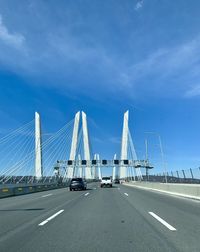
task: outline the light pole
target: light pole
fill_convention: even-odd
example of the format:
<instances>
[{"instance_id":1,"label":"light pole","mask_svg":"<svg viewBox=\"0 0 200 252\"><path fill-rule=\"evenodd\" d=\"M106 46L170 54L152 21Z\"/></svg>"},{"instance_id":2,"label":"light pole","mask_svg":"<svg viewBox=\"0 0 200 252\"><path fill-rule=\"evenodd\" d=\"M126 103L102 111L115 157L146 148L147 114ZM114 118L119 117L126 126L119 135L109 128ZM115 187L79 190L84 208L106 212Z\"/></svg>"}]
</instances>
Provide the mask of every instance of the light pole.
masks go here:
<instances>
[{"instance_id":1,"label":"light pole","mask_svg":"<svg viewBox=\"0 0 200 252\"><path fill-rule=\"evenodd\" d=\"M159 143L161 155L162 163L165 176L165 183L167 183L167 174L166 167L164 159L164 155L162 143L160 134L159 134L156 132L144 132L147 134L153 134L157 136L159 140Z\"/></svg>"},{"instance_id":2,"label":"light pole","mask_svg":"<svg viewBox=\"0 0 200 252\"><path fill-rule=\"evenodd\" d=\"M148 142L146 138L145 140L145 157L147 163L148 161ZM149 173L148 175L148 169L146 166L146 181L150 180L149 179L149 175L148 177Z\"/></svg>"}]
</instances>

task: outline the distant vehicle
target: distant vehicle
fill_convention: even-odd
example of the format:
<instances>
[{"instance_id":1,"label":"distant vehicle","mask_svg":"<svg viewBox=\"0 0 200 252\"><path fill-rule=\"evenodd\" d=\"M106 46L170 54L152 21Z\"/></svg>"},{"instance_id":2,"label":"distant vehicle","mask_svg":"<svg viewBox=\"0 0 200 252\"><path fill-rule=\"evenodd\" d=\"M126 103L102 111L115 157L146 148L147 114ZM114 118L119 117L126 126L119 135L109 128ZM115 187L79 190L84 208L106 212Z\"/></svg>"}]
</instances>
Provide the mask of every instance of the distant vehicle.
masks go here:
<instances>
[{"instance_id":1,"label":"distant vehicle","mask_svg":"<svg viewBox=\"0 0 200 252\"><path fill-rule=\"evenodd\" d=\"M112 179L109 177L102 177L101 184L101 188L105 186L113 187L112 186Z\"/></svg>"},{"instance_id":2,"label":"distant vehicle","mask_svg":"<svg viewBox=\"0 0 200 252\"><path fill-rule=\"evenodd\" d=\"M120 184L120 180L119 179L115 179L114 182L116 184Z\"/></svg>"},{"instance_id":3,"label":"distant vehicle","mask_svg":"<svg viewBox=\"0 0 200 252\"><path fill-rule=\"evenodd\" d=\"M87 185L86 181L85 181L81 178L73 178L70 183L70 191L75 190L85 190L87 189Z\"/></svg>"}]
</instances>

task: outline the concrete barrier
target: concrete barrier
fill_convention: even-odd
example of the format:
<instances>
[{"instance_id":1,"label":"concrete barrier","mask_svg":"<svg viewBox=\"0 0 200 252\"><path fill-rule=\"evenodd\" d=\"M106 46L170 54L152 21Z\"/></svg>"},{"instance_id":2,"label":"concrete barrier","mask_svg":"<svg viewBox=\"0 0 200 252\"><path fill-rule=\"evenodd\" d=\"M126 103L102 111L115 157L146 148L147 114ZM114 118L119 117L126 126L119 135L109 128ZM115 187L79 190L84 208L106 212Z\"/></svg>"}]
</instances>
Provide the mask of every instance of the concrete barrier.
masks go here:
<instances>
[{"instance_id":1,"label":"concrete barrier","mask_svg":"<svg viewBox=\"0 0 200 252\"><path fill-rule=\"evenodd\" d=\"M12 188L10 188L4 187L6 188L1 188L0 191L0 198L8 197L13 195L13 192Z\"/></svg>"},{"instance_id":2,"label":"concrete barrier","mask_svg":"<svg viewBox=\"0 0 200 252\"><path fill-rule=\"evenodd\" d=\"M35 192L35 187L33 186L29 186L29 192L31 193Z\"/></svg>"},{"instance_id":3,"label":"concrete barrier","mask_svg":"<svg viewBox=\"0 0 200 252\"><path fill-rule=\"evenodd\" d=\"M13 194L14 196L26 194L32 193L36 191L35 188L37 187L33 186L17 186L19 187L15 187L11 188L13 189Z\"/></svg>"},{"instance_id":4,"label":"concrete barrier","mask_svg":"<svg viewBox=\"0 0 200 252\"><path fill-rule=\"evenodd\" d=\"M16 195L20 195L25 194L25 187L15 187L17 188L13 188L13 194Z\"/></svg>"},{"instance_id":5,"label":"concrete barrier","mask_svg":"<svg viewBox=\"0 0 200 252\"><path fill-rule=\"evenodd\" d=\"M65 184L58 185L56 184L51 184L41 185L43 184L38 185L32 184L34 185L27 185L21 184L23 185L18 184L14 185L15 184L9 185L5 185L1 186L0 191L0 198L4 198L5 197L21 195L37 192L46 191L61 188L67 187L69 185L65 183Z\"/></svg>"},{"instance_id":6,"label":"concrete barrier","mask_svg":"<svg viewBox=\"0 0 200 252\"><path fill-rule=\"evenodd\" d=\"M174 195L186 197L190 198L199 199L200 201L200 185L198 184L176 184L166 183L148 182L135 182L131 181L133 182L128 182L124 183L124 185L130 186L151 190L162 192Z\"/></svg>"}]
</instances>

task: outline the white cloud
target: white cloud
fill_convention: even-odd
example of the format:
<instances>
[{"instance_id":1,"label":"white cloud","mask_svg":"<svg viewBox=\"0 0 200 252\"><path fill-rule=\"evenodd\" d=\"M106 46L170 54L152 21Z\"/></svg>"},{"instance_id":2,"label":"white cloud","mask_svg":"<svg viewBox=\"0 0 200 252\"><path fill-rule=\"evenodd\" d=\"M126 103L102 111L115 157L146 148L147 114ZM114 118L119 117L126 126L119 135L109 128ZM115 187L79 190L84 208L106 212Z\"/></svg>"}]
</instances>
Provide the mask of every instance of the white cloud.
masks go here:
<instances>
[{"instance_id":1,"label":"white cloud","mask_svg":"<svg viewBox=\"0 0 200 252\"><path fill-rule=\"evenodd\" d=\"M187 68L187 70L191 70L191 69L196 63L197 65L199 60L200 46L200 39L198 38L194 40L184 44L171 48L161 48L156 51L152 52L147 58L131 66L130 71L131 72L133 77L136 78L144 77L145 75L152 74L159 74L160 77L169 76L169 75L184 69Z\"/></svg>"},{"instance_id":2,"label":"white cloud","mask_svg":"<svg viewBox=\"0 0 200 252\"><path fill-rule=\"evenodd\" d=\"M69 95L69 91L76 89L77 97L80 91L92 97L97 96L101 98L105 93L110 97L111 91L116 100L119 96L118 93L137 98L145 95L152 96L180 95L190 97L199 92L195 85L190 86L188 83L199 83L200 79L199 65L200 45L200 38L172 47L160 47L153 51L151 46L145 50L145 57L138 54L140 58L134 57L134 52L130 50L130 55L124 54L122 49L116 50L115 46L110 46L107 40L101 39L102 31L100 26L93 31L91 23L83 18L81 14L76 9L67 11L63 8L64 13L60 13L52 19L51 12L46 10L50 8L48 4L41 4L41 1L31 1L32 5L26 11L15 16L12 8L7 8L12 11L6 17L10 17L8 24L0 17L0 66L23 77L31 77L32 82L55 88L60 92L65 93ZM141 9L144 5L144 1L136 1L135 10ZM64 21L60 22L61 15L64 15ZM23 31L24 37L20 32L16 33L16 30ZM135 51L137 55L138 48L136 45ZM131 48L127 48L127 52ZM38 83L34 78L38 79Z\"/></svg>"},{"instance_id":3,"label":"white cloud","mask_svg":"<svg viewBox=\"0 0 200 252\"><path fill-rule=\"evenodd\" d=\"M144 59L132 65L128 66L126 71L120 74L121 81L124 81L127 89L133 88L136 92L148 92L148 94L152 95L156 94L162 96L171 95L169 96L178 95L184 97L186 92L186 97L191 97L200 92L199 88L194 85L187 85L192 82L195 83L199 82L200 78L200 74L198 70L200 67L199 57L200 53L200 37L197 37L196 39L174 47L165 48L161 48L151 53ZM146 82L150 79L150 84Z\"/></svg>"},{"instance_id":4,"label":"white cloud","mask_svg":"<svg viewBox=\"0 0 200 252\"><path fill-rule=\"evenodd\" d=\"M137 2L134 9L137 11L143 7L144 2L145 1L141 0Z\"/></svg>"},{"instance_id":5,"label":"white cloud","mask_svg":"<svg viewBox=\"0 0 200 252\"><path fill-rule=\"evenodd\" d=\"M1 40L5 43L11 46L16 48L20 48L23 44L25 40L25 38L22 34L16 33L10 33L7 28L3 22L2 16L0 14L0 40Z\"/></svg>"}]
</instances>

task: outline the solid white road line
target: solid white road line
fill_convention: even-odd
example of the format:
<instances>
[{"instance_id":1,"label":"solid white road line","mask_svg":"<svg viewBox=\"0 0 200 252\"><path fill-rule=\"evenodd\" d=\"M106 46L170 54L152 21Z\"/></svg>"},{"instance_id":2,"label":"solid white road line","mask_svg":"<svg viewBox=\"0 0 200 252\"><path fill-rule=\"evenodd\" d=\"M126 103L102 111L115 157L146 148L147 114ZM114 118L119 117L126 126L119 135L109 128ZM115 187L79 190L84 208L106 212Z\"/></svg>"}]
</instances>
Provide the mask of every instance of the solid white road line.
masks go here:
<instances>
[{"instance_id":1,"label":"solid white road line","mask_svg":"<svg viewBox=\"0 0 200 252\"><path fill-rule=\"evenodd\" d=\"M123 193L127 196L129 195L127 193Z\"/></svg>"},{"instance_id":2,"label":"solid white road line","mask_svg":"<svg viewBox=\"0 0 200 252\"><path fill-rule=\"evenodd\" d=\"M45 197L51 196L53 194L49 194L41 196L44 198Z\"/></svg>"},{"instance_id":3,"label":"solid white road line","mask_svg":"<svg viewBox=\"0 0 200 252\"><path fill-rule=\"evenodd\" d=\"M152 216L165 226L170 230L172 231L176 231L176 229L172 226L169 224L164 220L154 213L153 212L149 212L150 215Z\"/></svg>"},{"instance_id":4,"label":"solid white road line","mask_svg":"<svg viewBox=\"0 0 200 252\"><path fill-rule=\"evenodd\" d=\"M39 226L43 226L44 225L57 216L63 212L65 211L63 210L61 210L59 211L50 217L48 218L44 221L37 225Z\"/></svg>"},{"instance_id":5,"label":"solid white road line","mask_svg":"<svg viewBox=\"0 0 200 252\"><path fill-rule=\"evenodd\" d=\"M89 194L90 193L86 193L85 196L88 196Z\"/></svg>"}]
</instances>

